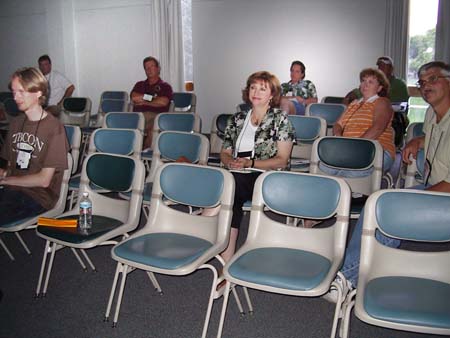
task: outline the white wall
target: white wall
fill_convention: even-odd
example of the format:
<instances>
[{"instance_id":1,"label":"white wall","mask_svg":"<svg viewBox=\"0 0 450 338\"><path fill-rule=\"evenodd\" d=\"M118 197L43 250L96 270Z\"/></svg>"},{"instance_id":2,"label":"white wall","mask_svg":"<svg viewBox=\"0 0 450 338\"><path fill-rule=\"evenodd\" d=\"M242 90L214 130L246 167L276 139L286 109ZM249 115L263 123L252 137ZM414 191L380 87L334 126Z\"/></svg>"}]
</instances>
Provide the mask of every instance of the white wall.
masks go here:
<instances>
[{"instance_id":1,"label":"white wall","mask_svg":"<svg viewBox=\"0 0 450 338\"><path fill-rule=\"evenodd\" d=\"M143 68L142 61L145 57L152 54L150 36L150 6L149 1L119 1L84 0L75 2L74 16L76 36L75 40L77 60L79 91L80 95L91 97L94 109L97 109L101 93L106 90L122 90L130 92L135 83L146 78Z\"/></svg>"},{"instance_id":2,"label":"white wall","mask_svg":"<svg viewBox=\"0 0 450 338\"><path fill-rule=\"evenodd\" d=\"M28 66L37 66L37 58L43 54L49 54L52 59L53 68L62 72L73 82L76 88L74 95L91 97L93 104L93 113L97 111L100 94L106 90L123 90L130 92L136 81L145 79L142 63L143 58L152 54L150 35L150 4L148 0L27 0L23 1L3 0L0 3L0 22L2 61L0 65L0 90L7 90L10 75L19 67Z\"/></svg>"},{"instance_id":3,"label":"white wall","mask_svg":"<svg viewBox=\"0 0 450 338\"><path fill-rule=\"evenodd\" d=\"M289 67L291 62L296 59L303 61L306 67L306 78L314 82L317 88L319 98L328 95L342 96L359 83L358 74L362 68L375 65L376 58L383 54L386 1L358 0L285 0L281 1L263 0L193 0L193 54L195 91L198 97L197 108L203 119L204 132L210 128L212 116L219 113L234 111L236 105L241 102L241 91L248 76L257 70L267 70L277 75L282 83L289 80Z\"/></svg>"},{"instance_id":4,"label":"white wall","mask_svg":"<svg viewBox=\"0 0 450 338\"><path fill-rule=\"evenodd\" d=\"M42 54L46 53L48 49L47 30L46 14L43 0L5 1L0 1L0 49L1 53L0 72L0 90L4 91L8 89L9 78L12 73L17 69L24 66L36 66L38 57Z\"/></svg>"},{"instance_id":5,"label":"white wall","mask_svg":"<svg viewBox=\"0 0 450 338\"><path fill-rule=\"evenodd\" d=\"M234 111L236 104L241 101L241 90L249 74L258 70L268 70L278 75L281 81L289 80L289 65L293 59L302 60L306 66L307 78L315 82L319 97L327 95L343 95L358 83L358 73L363 67L373 66L377 56L383 54L386 1L358 0L193 0L193 50L195 91L198 98L198 112L203 118L203 131L209 131L212 118L217 113ZM89 96L93 101L93 111L97 110L100 93L105 90L124 90L129 92L135 82L145 78L141 62L144 57L152 54L150 23L150 0L1 0L0 5L0 48L2 55L0 66L0 90L6 90L10 74L19 67L37 65L37 58L47 52L52 58L54 68L63 72L73 81L76 87L75 96Z\"/></svg>"}]
</instances>

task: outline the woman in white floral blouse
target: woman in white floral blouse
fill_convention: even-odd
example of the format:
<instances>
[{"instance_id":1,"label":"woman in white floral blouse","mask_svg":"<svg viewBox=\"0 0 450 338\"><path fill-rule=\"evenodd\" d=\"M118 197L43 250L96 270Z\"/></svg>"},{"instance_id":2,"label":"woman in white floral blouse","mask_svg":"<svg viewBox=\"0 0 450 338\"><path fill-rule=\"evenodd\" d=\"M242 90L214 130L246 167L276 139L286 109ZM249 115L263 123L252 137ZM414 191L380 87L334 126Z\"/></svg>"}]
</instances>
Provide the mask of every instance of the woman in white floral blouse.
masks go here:
<instances>
[{"instance_id":1,"label":"woman in white floral blouse","mask_svg":"<svg viewBox=\"0 0 450 338\"><path fill-rule=\"evenodd\" d=\"M223 166L233 171L236 184L231 233L228 247L221 255L224 260L228 262L234 253L239 229L243 214L242 208L244 203L252 198L254 183L262 171L269 170L285 169L288 164L294 140L294 131L286 112L279 109L281 94L281 88L279 80L269 72L261 71L253 74L248 78L245 88L242 92L243 100L252 105L250 110L237 113L231 117L226 128L223 146L220 156Z\"/></svg>"}]
</instances>

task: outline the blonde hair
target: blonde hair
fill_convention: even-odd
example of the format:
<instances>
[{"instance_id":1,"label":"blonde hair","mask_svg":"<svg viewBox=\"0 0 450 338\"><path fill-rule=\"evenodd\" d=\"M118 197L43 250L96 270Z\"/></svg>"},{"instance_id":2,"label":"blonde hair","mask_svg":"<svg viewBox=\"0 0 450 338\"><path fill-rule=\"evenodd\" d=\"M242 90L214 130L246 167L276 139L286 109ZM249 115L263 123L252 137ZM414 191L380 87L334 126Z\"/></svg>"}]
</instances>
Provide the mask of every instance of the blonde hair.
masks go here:
<instances>
[{"instance_id":1,"label":"blonde hair","mask_svg":"<svg viewBox=\"0 0 450 338\"><path fill-rule=\"evenodd\" d=\"M39 104L44 105L47 100L48 92L48 82L44 75L43 75L41 71L33 67L24 67L26 68L21 68L16 71L12 74L11 79L17 78L25 90L29 92L34 93L41 92L42 95L39 98Z\"/></svg>"}]
</instances>

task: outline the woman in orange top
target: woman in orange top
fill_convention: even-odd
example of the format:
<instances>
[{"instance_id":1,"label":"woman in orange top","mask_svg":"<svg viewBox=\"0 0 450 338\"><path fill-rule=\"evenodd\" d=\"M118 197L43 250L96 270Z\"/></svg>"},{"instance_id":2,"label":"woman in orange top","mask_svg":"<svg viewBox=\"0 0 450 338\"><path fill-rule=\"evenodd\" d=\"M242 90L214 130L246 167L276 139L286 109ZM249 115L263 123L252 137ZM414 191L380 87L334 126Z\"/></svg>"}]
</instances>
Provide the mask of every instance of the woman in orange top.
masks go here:
<instances>
[{"instance_id":1,"label":"woman in orange top","mask_svg":"<svg viewBox=\"0 0 450 338\"><path fill-rule=\"evenodd\" d=\"M361 99L353 101L335 124L333 130L335 136L354 137L376 140L380 143L384 151L383 171L388 171L395 158L394 132L391 126L393 115L393 111L390 100L386 97L389 91L389 82L384 73L376 69L368 68L361 71L360 76L360 90L363 96Z\"/></svg>"}]
</instances>

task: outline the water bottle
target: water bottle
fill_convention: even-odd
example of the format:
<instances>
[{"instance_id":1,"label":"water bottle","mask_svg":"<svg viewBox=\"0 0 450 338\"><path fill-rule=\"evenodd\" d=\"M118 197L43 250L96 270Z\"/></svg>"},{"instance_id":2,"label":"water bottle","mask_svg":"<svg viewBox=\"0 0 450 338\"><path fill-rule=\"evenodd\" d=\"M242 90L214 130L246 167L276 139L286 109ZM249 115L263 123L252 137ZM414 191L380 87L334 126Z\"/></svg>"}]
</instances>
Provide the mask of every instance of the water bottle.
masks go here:
<instances>
[{"instance_id":1,"label":"water bottle","mask_svg":"<svg viewBox=\"0 0 450 338\"><path fill-rule=\"evenodd\" d=\"M90 229L92 226L92 202L89 198L88 192L84 192L80 201L79 219L79 223L78 224L80 229L83 230Z\"/></svg>"}]
</instances>

